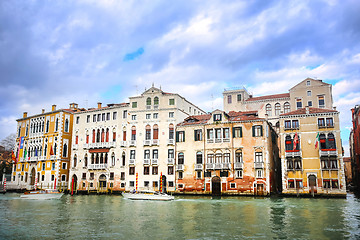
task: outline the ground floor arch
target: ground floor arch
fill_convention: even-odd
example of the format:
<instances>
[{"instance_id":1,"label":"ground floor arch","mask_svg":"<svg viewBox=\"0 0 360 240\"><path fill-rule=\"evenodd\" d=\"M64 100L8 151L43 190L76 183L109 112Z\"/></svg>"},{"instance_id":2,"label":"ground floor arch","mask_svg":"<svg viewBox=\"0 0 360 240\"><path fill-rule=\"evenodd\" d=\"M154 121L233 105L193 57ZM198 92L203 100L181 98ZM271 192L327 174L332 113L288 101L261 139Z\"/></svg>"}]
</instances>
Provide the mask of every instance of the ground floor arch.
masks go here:
<instances>
[{"instance_id":1,"label":"ground floor arch","mask_svg":"<svg viewBox=\"0 0 360 240\"><path fill-rule=\"evenodd\" d=\"M211 191L212 195L221 195L221 181L220 177L216 176L214 176L211 180L212 188L211 186Z\"/></svg>"}]
</instances>

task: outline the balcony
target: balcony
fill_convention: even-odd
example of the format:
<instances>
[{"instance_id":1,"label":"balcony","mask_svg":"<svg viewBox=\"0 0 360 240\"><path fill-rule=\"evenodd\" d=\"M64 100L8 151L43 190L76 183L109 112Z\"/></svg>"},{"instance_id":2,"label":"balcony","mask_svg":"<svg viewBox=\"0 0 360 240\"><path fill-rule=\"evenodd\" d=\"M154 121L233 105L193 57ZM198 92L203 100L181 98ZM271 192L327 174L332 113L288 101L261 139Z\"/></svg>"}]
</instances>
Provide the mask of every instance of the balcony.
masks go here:
<instances>
[{"instance_id":1,"label":"balcony","mask_svg":"<svg viewBox=\"0 0 360 240\"><path fill-rule=\"evenodd\" d=\"M320 152L320 157L325 157L336 156L338 155L336 149L321 149Z\"/></svg>"},{"instance_id":2,"label":"balcony","mask_svg":"<svg viewBox=\"0 0 360 240\"><path fill-rule=\"evenodd\" d=\"M194 165L195 171L198 170L202 170L203 168L203 164L196 164Z\"/></svg>"},{"instance_id":3,"label":"balcony","mask_svg":"<svg viewBox=\"0 0 360 240\"><path fill-rule=\"evenodd\" d=\"M73 150L77 150L78 148L78 144L73 144L72 148Z\"/></svg>"},{"instance_id":4,"label":"balcony","mask_svg":"<svg viewBox=\"0 0 360 240\"><path fill-rule=\"evenodd\" d=\"M150 146L151 144L151 140L144 140L144 144L142 145L146 146Z\"/></svg>"},{"instance_id":5,"label":"balcony","mask_svg":"<svg viewBox=\"0 0 360 240\"><path fill-rule=\"evenodd\" d=\"M222 169L226 170L230 170L231 168L231 164L229 163L222 163Z\"/></svg>"},{"instance_id":6,"label":"balcony","mask_svg":"<svg viewBox=\"0 0 360 240\"><path fill-rule=\"evenodd\" d=\"M176 171L184 171L184 165L182 164L176 166Z\"/></svg>"},{"instance_id":7,"label":"balcony","mask_svg":"<svg viewBox=\"0 0 360 240\"><path fill-rule=\"evenodd\" d=\"M38 161L38 158L40 157L32 157L27 161L29 162L33 162Z\"/></svg>"},{"instance_id":8,"label":"balcony","mask_svg":"<svg viewBox=\"0 0 360 240\"><path fill-rule=\"evenodd\" d=\"M89 144L89 148L108 148L115 147L116 143L117 142L100 142L96 143L91 143Z\"/></svg>"},{"instance_id":9,"label":"balcony","mask_svg":"<svg viewBox=\"0 0 360 240\"><path fill-rule=\"evenodd\" d=\"M100 163L102 164L89 164L88 170L89 168L89 170L93 170L106 169L108 166L108 164L104 163Z\"/></svg>"},{"instance_id":10,"label":"balcony","mask_svg":"<svg viewBox=\"0 0 360 240\"><path fill-rule=\"evenodd\" d=\"M45 156L39 156L38 159L39 161L43 161L47 159L46 158Z\"/></svg>"},{"instance_id":11,"label":"balcony","mask_svg":"<svg viewBox=\"0 0 360 240\"><path fill-rule=\"evenodd\" d=\"M168 139L167 142L168 145L174 145L175 142L174 139Z\"/></svg>"},{"instance_id":12,"label":"balcony","mask_svg":"<svg viewBox=\"0 0 360 240\"><path fill-rule=\"evenodd\" d=\"M328 125L322 124L318 124L318 128L334 128L334 124L326 124Z\"/></svg>"},{"instance_id":13,"label":"balcony","mask_svg":"<svg viewBox=\"0 0 360 240\"><path fill-rule=\"evenodd\" d=\"M215 169L222 169L222 164L220 163L215 163Z\"/></svg>"},{"instance_id":14,"label":"balcony","mask_svg":"<svg viewBox=\"0 0 360 240\"><path fill-rule=\"evenodd\" d=\"M150 159L143 159L143 164L146 165L150 165Z\"/></svg>"},{"instance_id":15,"label":"balcony","mask_svg":"<svg viewBox=\"0 0 360 240\"><path fill-rule=\"evenodd\" d=\"M136 140L132 140L131 139L129 147L130 146L136 146Z\"/></svg>"},{"instance_id":16,"label":"balcony","mask_svg":"<svg viewBox=\"0 0 360 240\"><path fill-rule=\"evenodd\" d=\"M146 108L146 110L150 110L151 109L151 105L147 105Z\"/></svg>"},{"instance_id":17,"label":"balcony","mask_svg":"<svg viewBox=\"0 0 360 240\"><path fill-rule=\"evenodd\" d=\"M167 160L167 164L170 165L174 165L175 160L173 159L175 158L168 158Z\"/></svg>"},{"instance_id":18,"label":"balcony","mask_svg":"<svg viewBox=\"0 0 360 240\"><path fill-rule=\"evenodd\" d=\"M234 168L237 169L243 169L243 162L235 162L234 164Z\"/></svg>"},{"instance_id":19,"label":"balcony","mask_svg":"<svg viewBox=\"0 0 360 240\"><path fill-rule=\"evenodd\" d=\"M121 141L121 147L126 147L127 145L127 141Z\"/></svg>"},{"instance_id":20,"label":"balcony","mask_svg":"<svg viewBox=\"0 0 360 240\"><path fill-rule=\"evenodd\" d=\"M212 163L206 163L205 167L207 168L205 169L214 169L214 164Z\"/></svg>"},{"instance_id":21,"label":"balcony","mask_svg":"<svg viewBox=\"0 0 360 240\"><path fill-rule=\"evenodd\" d=\"M159 109L159 105L154 105L154 110L158 110Z\"/></svg>"},{"instance_id":22,"label":"balcony","mask_svg":"<svg viewBox=\"0 0 360 240\"><path fill-rule=\"evenodd\" d=\"M159 145L159 140L157 139L153 139L152 141L152 145Z\"/></svg>"},{"instance_id":23,"label":"balcony","mask_svg":"<svg viewBox=\"0 0 360 240\"><path fill-rule=\"evenodd\" d=\"M86 149L90 148L89 147L89 144L83 144L83 148Z\"/></svg>"},{"instance_id":24,"label":"balcony","mask_svg":"<svg viewBox=\"0 0 360 240\"><path fill-rule=\"evenodd\" d=\"M215 141L215 143L221 143L222 141L222 139L220 138L216 138Z\"/></svg>"},{"instance_id":25,"label":"balcony","mask_svg":"<svg viewBox=\"0 0 360 240\"><path fill-rule=\"evenodd\" d=\"M51 155L50 158L50 160L55 160L56 159L56 155Z\"/></svg>"},{"instance_id":26,"label":"balcony","mask_svg":"<svg viewBox=\"0 0 360 240\"><path fill-rule=\"evenodd\" d=\"M223 138L223 142L225 143L226 142L230 142L230 138Z\"/></svg>"},{"instance_id":27,"label":"balcony","mask_svg":"<svg viewBox=\"0 0 360 240\"><path fill-rule=\"evenodd\" d=\"M135 159L129 159L129 165L135 165Z\"/></svg>"},{"instance_id":28,"label":"balcony","mask_svg":"<svg viewBox=\"0 0 360 240\"><path fill-rule=\"evenodd\" d=\"M158 159L151 159L151 165L158 165Z\"/></svg>"},{"instance_id":29,"label":"balcony","mask_svg":"<svg viewBox=\"0 0 360 240\"><path fill-rule=\"evenodd\" d=\"M264 162L254 162L254 167L257 169L261 168L260 169L264 168Z\"/></svg>"},{"instance_id":30,"label":"balcony","mask_svg":"<svg viewBox=\"0 0 360 240\"><path fill-rule=\"evenodd\" d=\"M214 143L214 139L207 139L207 143Z\"/></svg>"},{"instance_id":31,"label":"balcony","mask_svg":"<svg viewBox=\"0 0 360 240\"><path fill-rule=\"evenodd\" d=\"M285 157L301 157L301 152L297 150L298 151L286 151L285 153Z\"/></svg>"}]
</instances>

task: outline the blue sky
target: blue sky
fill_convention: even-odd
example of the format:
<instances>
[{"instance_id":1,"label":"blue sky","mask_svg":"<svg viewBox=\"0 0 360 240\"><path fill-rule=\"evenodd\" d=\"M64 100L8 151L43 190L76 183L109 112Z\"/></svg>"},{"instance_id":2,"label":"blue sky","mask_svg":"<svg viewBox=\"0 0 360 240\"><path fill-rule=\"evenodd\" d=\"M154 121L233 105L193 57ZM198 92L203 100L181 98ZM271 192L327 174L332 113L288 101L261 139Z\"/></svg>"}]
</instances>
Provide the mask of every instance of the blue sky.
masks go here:
<instances>
[{"instance_id":1,"label":"blue sky","mask_svg":"<svg viewBox=\"0 0 360 240\"><path fill-rule=\"evenodd\" d=\"M2 0L0 6L0 139L16 131L16 120L26 110L30 115L40 113L42 108L50 110L52 104L57 104L59 108L66 108L70 102L76 102L83 107L94 107L98 101L105 103L127 102L129 96L133 96L154 84L166 91L179 93L205 110L210 111L214 108L222 108L222 92L224 88L244 86L256 96L277 93L283 93L302 80L308 77L315 77L333 85L334 104L340 112L343 143L347 156L349 130L351 126L350 108L360 103L360 2L356 0L296 1L279 0L273 1L164 1L160 0L138 1L92 0L66 1L28 1Z\"/></svg>"}]
</instances>

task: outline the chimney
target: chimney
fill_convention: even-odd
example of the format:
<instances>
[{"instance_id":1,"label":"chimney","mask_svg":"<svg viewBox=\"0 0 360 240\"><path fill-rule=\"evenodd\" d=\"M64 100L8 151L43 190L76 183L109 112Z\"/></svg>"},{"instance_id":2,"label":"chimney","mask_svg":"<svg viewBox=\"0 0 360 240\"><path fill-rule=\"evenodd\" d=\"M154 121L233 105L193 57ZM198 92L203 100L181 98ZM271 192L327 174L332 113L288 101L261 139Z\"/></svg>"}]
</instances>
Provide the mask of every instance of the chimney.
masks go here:
<instances>
[{"instance_id":1,"label":"chimney","mask_svg":"<svg viewBox=\"0 0 360 240\"><path fill-rule=\"evenodd\" d=\"M332 107L334 108L332 109L336 111L337 110L336 107Z\"/></svg>"},{"instance_id":2,"label":"chimney","mask_svg":"<svg viewBox=\"0 0 360 240\"><path fill-rule=\"evenodd\" d=\"M26 118L27 116L27 112L24 112L23 114L23 118Z\"/></svg>"},{"instance_id":3,"label":"chimney","mask_svg":"<svg viewBox=\"0 0 360 240\"><path fill-rule=\"evenodd\" d=\"M98 104L98 108L99 110L102 106L102 103L100 102L96 103Z\"/></svg>"},{"instance_id":4,"label":"chimney","mask_svg":"<svg viewBox=\"0 0 360 240\"><path fill-rule=\"evenodd\" d=\"M46 113L45 112L45 109L42 109L42 114Z\"/></svg>"},{"instance_id":5,"label":"chimney","mask_svg":"<svg viewBox=\"0 0 360 240\"><path fill-rule=\"evenodd\" d=\"M306 114L309 114L309 106L307 106L305 107L306 111Z\"/></svg>"},{"instance_id":6,"label":"chimney","mask_svg":"<svg viewBox=\"0 0 360 240\"><path fill-rule=\"evenodd\" d=\"M74 103L70 103L70 106L69 106L71 110L76 110L78 108L78 104Z\"/></svg>"},{"instance_id":7,"label":"chimney","mask_svg":"<svg viewBox=\"0 0 360 240\"><path fill-rule=\"evenodd\" d=\"M56 105L54 105L56 104L52 105L52 111L56 111Z\"/></svg>"}]
</instances>

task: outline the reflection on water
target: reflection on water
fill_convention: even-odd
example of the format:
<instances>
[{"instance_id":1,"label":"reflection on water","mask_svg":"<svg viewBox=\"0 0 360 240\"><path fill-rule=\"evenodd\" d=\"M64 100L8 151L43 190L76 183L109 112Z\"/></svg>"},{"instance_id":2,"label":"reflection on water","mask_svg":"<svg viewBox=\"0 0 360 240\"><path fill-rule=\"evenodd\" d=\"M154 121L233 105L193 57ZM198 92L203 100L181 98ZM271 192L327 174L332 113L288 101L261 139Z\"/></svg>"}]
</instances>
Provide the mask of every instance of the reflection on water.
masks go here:
<instances>
[{"instance_id":1,"label":"reflection on water","mask_svg":"<svg viewBox=\"0 0 360 240\"><path fill-rule=\"evenodd\" d=\"M20 199L18 194L0 195L0 239L20 239L29 238L54 239L58 238L79 239L109 238L114 239L240 239L268 238L275 239L360 239L360 200L352 195L348 195L347 199L314 199L280 198L224 197L220 198L202 197L176 197L176 201L166 202L144 201L133 201L124 199L120 196L73 196L65 195L61 200L45 200L41 201Z\"/></svg>"}]
</instances>

